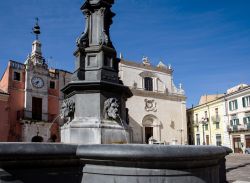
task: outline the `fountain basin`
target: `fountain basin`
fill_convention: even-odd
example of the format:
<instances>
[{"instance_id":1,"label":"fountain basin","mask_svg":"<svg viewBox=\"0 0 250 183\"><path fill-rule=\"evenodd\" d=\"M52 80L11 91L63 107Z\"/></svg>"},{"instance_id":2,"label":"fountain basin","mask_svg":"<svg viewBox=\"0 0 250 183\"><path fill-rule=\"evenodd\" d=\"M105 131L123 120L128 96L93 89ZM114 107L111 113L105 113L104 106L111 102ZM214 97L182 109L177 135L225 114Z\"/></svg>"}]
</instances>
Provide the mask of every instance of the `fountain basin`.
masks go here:
<instances>
[{"instance_id":1,"label":"fountain basin","mask_svg":"<svg viewBox=\"0 0 250 183\"><path fill-rule=\"evenodd\" d=\"M232 151L226 147L203 146L172 146L150 145L83 145L57 144L18 143L0 143L0 183L39 183L45 182L47 183L54 182L87 183L147 183L151 182L155 183L162 182L209 183L213 183L226 182L225 169L225 156Z\"/></svg>"},{"instance_id":2,"label":"fountain basin","mask_svg":"<svg viewBox=\"0 0 250 183\"><path fill-rule=\"evenodd\" d=\"M197 183L213 183L226 182L225 169L225 161L224 157L232 151L229 148L212 146L172 146L150 145L84 145L77 148L77 155L85 164L83 171L83 182L86 183L94 182L111 183L159 183L166 182L170 183L174 182Z\"/></svg>"}]
</instances>

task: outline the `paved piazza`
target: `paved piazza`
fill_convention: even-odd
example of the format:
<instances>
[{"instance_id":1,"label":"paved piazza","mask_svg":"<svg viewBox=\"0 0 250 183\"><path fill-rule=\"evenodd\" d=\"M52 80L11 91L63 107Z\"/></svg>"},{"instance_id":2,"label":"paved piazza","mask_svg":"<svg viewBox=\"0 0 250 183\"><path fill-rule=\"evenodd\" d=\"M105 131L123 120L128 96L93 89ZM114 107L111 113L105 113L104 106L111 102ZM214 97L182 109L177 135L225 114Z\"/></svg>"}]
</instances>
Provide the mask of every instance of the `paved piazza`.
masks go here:
<instances>
[{"instance_id":1,"label":"paved piazza","mask_svg":"<svg viewBox=\"0 0 250 183\"><path fill-rule=\"evenodd\" d=\"M229 183L250 183L250 153L249 155L241 154L232 154L226 157L227 161L226 163L227 171L227 179Z\"/></svg>"}]
</instances>

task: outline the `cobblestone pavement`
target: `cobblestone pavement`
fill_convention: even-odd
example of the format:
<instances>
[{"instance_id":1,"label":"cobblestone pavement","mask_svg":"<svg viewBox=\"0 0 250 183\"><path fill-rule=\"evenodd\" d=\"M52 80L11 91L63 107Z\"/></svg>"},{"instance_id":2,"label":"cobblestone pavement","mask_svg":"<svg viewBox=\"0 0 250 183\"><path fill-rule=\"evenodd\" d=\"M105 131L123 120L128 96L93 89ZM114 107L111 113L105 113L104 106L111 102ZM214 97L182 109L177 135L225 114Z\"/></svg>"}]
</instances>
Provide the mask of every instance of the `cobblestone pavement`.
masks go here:
<instances>
[{"instance_id":1,"label":"cobblestone pavement","mask_svg":"<svg viewBox=\"0 0 250 183\"><path fill-rule=\"evenodd\" d=\"M226 163L227 175L227 179L229 183L250 183L250 154L232 154L226 157L227 160Z\"/></svg>"}]
</instances>

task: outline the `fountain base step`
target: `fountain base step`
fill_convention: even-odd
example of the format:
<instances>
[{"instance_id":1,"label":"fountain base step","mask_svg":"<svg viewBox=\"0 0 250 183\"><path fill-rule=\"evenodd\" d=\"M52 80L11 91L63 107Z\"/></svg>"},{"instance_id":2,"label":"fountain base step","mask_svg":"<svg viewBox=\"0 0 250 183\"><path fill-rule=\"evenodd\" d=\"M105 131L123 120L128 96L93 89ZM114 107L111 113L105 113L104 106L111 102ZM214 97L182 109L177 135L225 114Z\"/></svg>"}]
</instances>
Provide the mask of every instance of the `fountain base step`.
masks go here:
<instances>
[{"instance_id":1,"label":"fountain base step","mask_svg":"<svg viewBox=\"0 0 250 183\"><path fill-rule=\"evenodd\" d=\"M72 121L71 123L64 125L61 129L61 136L62 142L66 143L87 144L126 144L130 142L130 136L129 129L128 127L124 129L122 125L121 125L116 122L100 122L95 123L79 122Z\"/></svg>"}]
</instances>

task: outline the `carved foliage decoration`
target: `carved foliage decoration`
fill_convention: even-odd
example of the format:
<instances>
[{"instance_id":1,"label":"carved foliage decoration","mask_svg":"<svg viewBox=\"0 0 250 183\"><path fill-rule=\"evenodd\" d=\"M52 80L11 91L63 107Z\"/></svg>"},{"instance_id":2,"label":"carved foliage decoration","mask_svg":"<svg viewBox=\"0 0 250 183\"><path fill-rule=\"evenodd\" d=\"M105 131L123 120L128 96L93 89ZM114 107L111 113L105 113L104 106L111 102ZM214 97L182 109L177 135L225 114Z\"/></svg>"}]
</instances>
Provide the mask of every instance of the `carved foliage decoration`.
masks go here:
<instances>
[{"instance_id":1,"label":"carved foliage decoration","mask_svg":"<svg viewBox=\"0 0 250 183\"><path fill-rule=\"evenodd\" d=\"M117 99L115 98L111 98L107 99L104 103L104 107L103 111L104 115L104 119L109 120L107 119L111 119L116 120L119 115L119 104Z\"/></svg>"},{"instance_id":2,"label":"carved foliage decoration","mask_svg":"<svg viewBox=\"0 0 250 183\"><path fill-rule=\"evenodd\" d=\"M71 120L74 116L75 110L75 101L72 99L65 99L63 102L62 107L61 105L60 116L62 119L70 118Z\"/></svg>"},{"instance_id":3,"label":"carved foliage decoration","mask_svg":"<svg viewBox=\"0 0 250 183\"><path fill-rule=\"evenodd\" d=\"M154 101L156 100L150 100L146 99L144 100L145 102L145 109L147 112L151 111L156 112L157 110L156 105L158 104Z\"/></svg>"}]
</instances>

